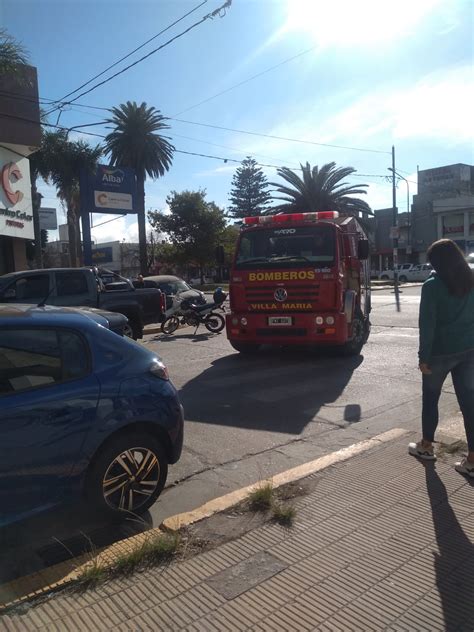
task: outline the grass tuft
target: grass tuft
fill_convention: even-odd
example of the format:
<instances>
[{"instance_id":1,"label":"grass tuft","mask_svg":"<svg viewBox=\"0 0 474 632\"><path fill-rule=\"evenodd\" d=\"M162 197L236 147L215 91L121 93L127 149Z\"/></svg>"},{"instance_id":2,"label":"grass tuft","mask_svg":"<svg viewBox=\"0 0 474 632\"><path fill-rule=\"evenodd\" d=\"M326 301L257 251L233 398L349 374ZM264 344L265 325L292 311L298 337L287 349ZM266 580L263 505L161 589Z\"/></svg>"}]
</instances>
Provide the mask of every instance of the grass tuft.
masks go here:
<instances>
[{"instance_id":1,"label":"grass tuft","mask_svg":"<svg viewBox=\"0 0 474 632\"><path fill-rule=\"evenodd\" d=\"M281 525L289 527L292 526L296 515L296 511L294 507L290 505L274 504L272 511L272 517L274 521Z\"/></svg>"},{"instance_id":2,"label":"grass tuft","mask_svg":"<svg viewBox=\"0 0 474 632\"><path fill-rule=\"evenodd\" d=\"M90 563L87 563L77 577L77 582L82 589L92 588L105 581L107 574L107 570L97 559L93 559Z\"/></svg>"},{"instance_id":3,"label":"grass tuft","mask_svg":"<svg viewBox=\"0 0 474 632\"><path fill-rule=\"evenodd\" d=\"M274 491L273 486L271 482L266 482L261 485L251 492L248 497L248 501L250 510L255 511L266 511L272 508L274 497Z\"/></svg>"},{"instance_id":4,"label":"grass tuft","mask_svg":"<svg viewBox=\"0 0 474 632\"><path fill-rule=\"evenodd\" d=\"M129 575L139 569L156 565L164 562L168 560L177 552L180 542L179 534L160 534L155 536L150 536L144 539L141 543L131 550L121 554L115 560L110 570L112 575Z\"/></svg>"}]
</instances>

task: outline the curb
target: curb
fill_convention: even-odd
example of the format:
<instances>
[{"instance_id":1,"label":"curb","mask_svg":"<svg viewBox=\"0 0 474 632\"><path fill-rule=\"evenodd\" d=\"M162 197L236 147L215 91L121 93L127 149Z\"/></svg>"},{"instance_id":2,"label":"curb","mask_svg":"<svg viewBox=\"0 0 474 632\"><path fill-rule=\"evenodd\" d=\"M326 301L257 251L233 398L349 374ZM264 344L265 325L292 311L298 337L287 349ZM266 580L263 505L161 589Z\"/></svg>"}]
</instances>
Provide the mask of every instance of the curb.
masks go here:
<instances>
[{"instance_id":1,"label":"curb","mask_svg":"<svg viewBox=\"0 0 474 632\"><path fill-rule=\"evenodd\" d=\"M277 488L283 485L294 482L343 461L347 460L383 443L393 440L411 432L407 429L395 428L370 439L365 440L280 473L266 480L272 483L273 488ZM164 531L177 532L182 528L226 510L244 500L253 491L259 488L264 481L257 482L245 487L210 501L195 510L178 514L164 520L160 526Z\"/></svg>"},{"instance_id":2,"label":"curb","mask_svg":"<svg viewBox=\"0 0 474 632\"><path fill-rule=\"evenodd\" d=\"M119 541L102 549L76 557L33 574L18 578L0 586L0 613L6 610L58 590L63 589L76 582L87 567L99 565L105 569L113 565L117 558L134 550L148 538L166 533L176 533L183 528L218 513L226 510L244 500L253 491L261 486L264 481L258 481L250 485L210 501L192 511L179 514L165 519L160 526ZM396 428L371 438L357 443L275 475L269 478L274 488L299 480L338 463L342 462L380 445L401 437L406 434L410 434L409 430Z\"/></svg>"}]
</instances>

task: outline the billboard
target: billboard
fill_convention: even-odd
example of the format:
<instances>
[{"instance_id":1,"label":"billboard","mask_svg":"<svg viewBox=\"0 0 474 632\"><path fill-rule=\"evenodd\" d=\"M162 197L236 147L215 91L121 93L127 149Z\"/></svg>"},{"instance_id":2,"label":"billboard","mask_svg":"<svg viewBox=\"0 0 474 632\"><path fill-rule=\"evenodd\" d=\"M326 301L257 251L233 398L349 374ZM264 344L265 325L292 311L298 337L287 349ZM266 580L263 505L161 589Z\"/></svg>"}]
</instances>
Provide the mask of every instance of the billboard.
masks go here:
<instances>
[{"instance_id":1,"label":"billboard","mask_svg":"<svg viewBox=\"0 0 474 632\"><path fill-rule=\"evenodd\" d=\"M102 213L123 214L136 212L136 179L134 169L122 167L111 167L107 165L98 165L95 173L81 172L80 182L81 206L84 212L95 212Z\"/></svg>"},{"instance_id":2,"label":"billboard","mask_svg":"<svg viewBox=\"0 0 474 632\"><path fill-rule=\"evenodd\" d=\"M40 228L46 230L55 230L58 228L57 221L57 212L55 208L39 208L39 216Z\"/></svg>"},{"instance_id":3,"label":"billboard","mask_svg":"<svg viewBox=\"0 0 474 632\"><path fill-rule=\"evenodd\" d=\"M34 239L34 233L30 175L29 161L27 157L22 157L17 153L6 148L0 147L0 235L26 239Z\"/></svg>"},{"instance_id":4,"label":"billboard","mask_svg":"<svg viewBox=\"0 0 474 632\"><path fill-rule=\"evenodd\" d=\"M113 251L112 247L97 247L92 250L92 260L94 265L100 265L100 264L113 261Z\"/></svg>"}]
</instances>

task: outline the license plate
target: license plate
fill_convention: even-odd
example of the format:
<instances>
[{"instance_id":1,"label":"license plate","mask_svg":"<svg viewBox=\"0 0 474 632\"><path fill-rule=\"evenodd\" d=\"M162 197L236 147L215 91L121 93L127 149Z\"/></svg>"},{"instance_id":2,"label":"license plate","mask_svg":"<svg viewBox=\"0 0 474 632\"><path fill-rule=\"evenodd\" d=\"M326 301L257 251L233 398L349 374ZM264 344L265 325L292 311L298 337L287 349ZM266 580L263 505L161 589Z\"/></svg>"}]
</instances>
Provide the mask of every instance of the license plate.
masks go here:
<instances>
[{"instance_id":1,"label":"license plate","mask_svg":"<svg viewBox=\"0 0 474 632\"><path fill-rule=\"evenodd\" d=\"M268 325L271 326L291 326L292 324L292 317L269 317L268 320Z\"/></svg>"}]
</instances>

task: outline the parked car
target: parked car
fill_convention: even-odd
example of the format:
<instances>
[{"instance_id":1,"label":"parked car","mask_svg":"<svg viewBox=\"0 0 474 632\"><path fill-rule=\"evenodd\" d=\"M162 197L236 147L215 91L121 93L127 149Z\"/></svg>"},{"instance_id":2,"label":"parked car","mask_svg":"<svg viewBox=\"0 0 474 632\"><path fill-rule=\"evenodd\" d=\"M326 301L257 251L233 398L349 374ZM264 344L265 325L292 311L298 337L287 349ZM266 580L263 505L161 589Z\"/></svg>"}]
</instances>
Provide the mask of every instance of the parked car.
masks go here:
<instances>
[{"instance_id":1,"label":"parked car","mask_svg":"<svg viewBox=\"0 0 474 632\"><path fill-rule=\"evenodd\" d=\"M170 310L173 305L173 297L178 296L182 299L190 299L194 301L198 304L204 304L206 301L204 293L199 290L194 289L182 279L178 277L170 275L158 275L146 277L143 282L145 287L155 287L160 289L166 296L166 310Z\"/></svg>"},{"instance_id":2,"label":"parked car","mask_svg":"<svg viewBox=\"0 0 474 632\"><path fill-rule=\"evenodd\" d=\"M0 277L0 303L43 303L60 306L84 306L100 308L124 314L128 319L125 335L136 339L142 337L144 325L162 322L165 309L165 297L157 287L137 290L125 279L119 279L109 284L104 284L97 268L74 268L76 269L63 268L36 270L11 273Z\"/></svg>"},{"instance_id":3,"label":"parked car","mask_svg":"<svg viewBox=\"0 0 474 632\"><path fill-rule=\"evenodd\" d=\"M426 263L414 266L403 275L403 279L399 278L401 282L405 282L405 280L409 282L418 282L427 280L433 271L432 265Z\"/></svg>"},{"instance_id":4,"label":"parked car","mask_svg":"<svg viewBox=\"0 0 474 632\"><path fill-rule=\"evenodd\" d=\"M189 284L192 286L197 285L201 285L201 277L194 277L190 279ZM215 280L211 277L206 276L203 278L204 284L213 284Z\"/></svg>"},{"instance_id":5,"label":"parked car","mask_svg":"<svg viewBox=\"0 0 474 632\"><path fill-rule=\"evenodd\" d=\"M401 264L396 267L398 275L398 279L401 283L408 281L407 274L416 264L406 263L405 264ZM394 280L394 269L390 270L384 270L380 272L379 277L382 280Z\"/></svg>"},{"instance_id":6,"label":"parked car","mask_svg":"<svg viewBox=\"0 0 474 632\"><path fill-rule=\"evenodd\" d=\"M108 330L104 316L98 313L62 308L3 304L0 308L0 462L0 525L13 522L83 494L90 504L109 516L122 516L124 512L141 513L152 505L164 487L169 464L179 460L183 439L183 414L176 390L169 380L166 367L156 355L143 346Z\"/></svg>"}]
</instances>

